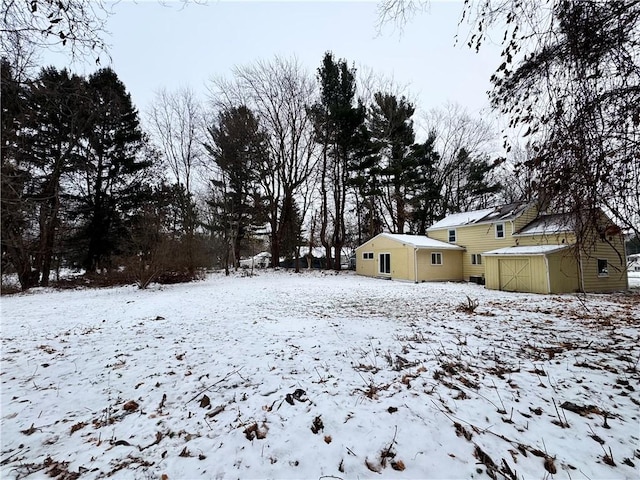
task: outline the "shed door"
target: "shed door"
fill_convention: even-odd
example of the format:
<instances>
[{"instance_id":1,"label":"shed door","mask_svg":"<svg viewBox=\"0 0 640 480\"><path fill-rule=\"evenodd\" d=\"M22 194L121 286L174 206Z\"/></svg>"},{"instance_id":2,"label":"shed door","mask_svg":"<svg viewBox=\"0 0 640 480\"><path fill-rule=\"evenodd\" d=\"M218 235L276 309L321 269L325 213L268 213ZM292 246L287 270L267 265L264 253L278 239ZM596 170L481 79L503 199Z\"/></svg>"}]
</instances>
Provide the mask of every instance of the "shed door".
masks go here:
<instances>
[{"instance_id":1,"label":"shed door","mask_svg":"<svg viewBox=\"0 0 640 480\"><path fill-rule=\"evenodd\" d=\"M500 290L508 291L531 292L531 269L529 259L525 258L526 259L499 259Z\"/></svg>"}]
</instances>

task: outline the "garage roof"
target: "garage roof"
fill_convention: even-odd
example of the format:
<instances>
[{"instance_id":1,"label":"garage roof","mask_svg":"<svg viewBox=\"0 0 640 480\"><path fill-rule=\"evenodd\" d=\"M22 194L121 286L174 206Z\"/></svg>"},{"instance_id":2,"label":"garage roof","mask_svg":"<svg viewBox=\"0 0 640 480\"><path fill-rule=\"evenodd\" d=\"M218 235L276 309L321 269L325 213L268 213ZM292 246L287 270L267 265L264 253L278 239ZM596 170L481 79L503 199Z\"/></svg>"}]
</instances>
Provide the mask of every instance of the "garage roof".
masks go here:
<instances>
[{"instance_id":1,"label":"garage roof","mask_svg":"<svg viewBox=\"0 0 640 480\"><path fill-rule=\"evenodd\" d=\"M414 247L419 248L445 249L454 250L465 250L462 247L430 238L424 235L397 234L383 233L379 235Z\"/></svg>"},{"instance_id":2,"label":"garage roof","mask_svg":"<svg viewBox=\"0 0 640 480\"><path fill-rule=\"evenodd\" d=\"M482 254L483 256L492 255L498 256L513 255L521 256L534 255L545 255L569 248L571 246L567 244L562 244L558 245L548 245L526 246L507 247L486 252Z\"/></svg>"}]
</instances>

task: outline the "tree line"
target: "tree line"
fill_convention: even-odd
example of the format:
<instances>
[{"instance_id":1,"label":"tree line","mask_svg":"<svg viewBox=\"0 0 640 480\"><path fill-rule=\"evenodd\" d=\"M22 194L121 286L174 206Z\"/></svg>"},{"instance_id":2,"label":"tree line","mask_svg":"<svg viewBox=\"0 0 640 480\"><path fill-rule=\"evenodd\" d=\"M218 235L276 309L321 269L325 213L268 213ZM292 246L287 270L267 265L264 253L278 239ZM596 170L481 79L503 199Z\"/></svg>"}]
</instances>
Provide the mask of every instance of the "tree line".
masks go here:
<instances>
[{"instance_id":1,"label":"tree line","mask_svg":"<svg viewBox=\"0 0 640 480\"><path fill-rule=\"evenodd\" d=\"M30 76L39 49L55 45L68 48L75 55L106 53L100 36L110 11L101 0L86 10L83 2L38 0L30 2L9 2L2 18L2 269L17 272L22 288L47 284L59 266L83 267L88 273L132 271L141 287L160 277L193 278L203 266L237 267L240 257L263 248L255 239L267 236L274 267L282 256L298 260L301 245L324 249L327 267L339 269L342 246L354 247L381 231L423 233L426 227L446 214L511 201L537 199L551 209L572 214L578 240L598 227L600 207L637 238L640 231L638 115L640 67L638 62L640 1L546 1L465 2L461 21L471 20L468 48L479 50L494 27L504 28L502 62L491 79L494 86L489 98L517 133L515 144L505 133L506 158L489 157L495 137L491 127L454 104L431 110L422 119L427 135L416 135L416 106L407 93L388 82L377 83L328 51L314 75L309 73L294 59L277 58L234 69L230 77L211 82L208 109L189 89L160 93L142 120L122 82L110 68L84 77L50 67ZM414 0L383 0L380 5L381 21L406 22L419 7Z\"/></svg>"},{"instance_id":2,"label":"tree line","mask_svg":"<svg viewBox=\"0 0 640 480\"><path fill-rule=\"evenodd\" d=\"M44 68L33 78L19 78L8 60L2 60L2 271L16 270L22 288L47 285L59 267L82 268L89 274L128 270L142 285L170 271L178 277L193 278L202 267L238 267L240 258L265 248L257 240L267 236L274 267L282 257L298 261L302 247L322 247L328 268L341 269L340 253L384 231L422 233L431 223L449 213L488 205L501 190L497 166L483 149L492 139L491 127L455 106L431 112L429 132L424 140L417 141L414 124L415 104L388 84L381 87L358 85L356 69L327 51L314 76L305 70L296 59L277 58L234 69L230 77L217 79L210 85L209 112L190 90L160 91L142 120L118 74L106 67L87 77L51 67Z\"/></svg>"}]
</instances>

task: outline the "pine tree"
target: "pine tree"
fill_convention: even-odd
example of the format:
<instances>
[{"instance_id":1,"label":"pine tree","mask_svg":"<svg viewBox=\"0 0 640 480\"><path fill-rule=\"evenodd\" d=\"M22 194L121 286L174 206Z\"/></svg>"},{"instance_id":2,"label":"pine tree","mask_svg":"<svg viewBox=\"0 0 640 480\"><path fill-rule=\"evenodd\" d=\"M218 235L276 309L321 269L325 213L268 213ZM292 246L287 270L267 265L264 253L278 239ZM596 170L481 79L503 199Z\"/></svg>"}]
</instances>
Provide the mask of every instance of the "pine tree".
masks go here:
<instances>
[{"instance_id":1,"label":"pine tree","mask_svg":"<svg viewBox=\"0 0 640 480\"><path fill-rule=\"evenodd\" d=\"M83 265L88 272L95 272L98 268L109 266L112 255L120 252L127 233L123 222L127 214L141 201L139 197L145 180L145 172L150 165L149 161L141 157L143 134L140 128L138 114L125 87L113 70L105 68L90 76L87 83L87 91L91 99L91 114L89 126L85 131L86 141L81 176L80 191L74 196L78 204L77 212L83 223L77 240L84 243Z\"/></svg>"},{"instance_id":2,"label":"pine tree","mask_svg":"<svg viewBox=\"0 0 640 480\"><path fill-rule=\"evenodd\" d=\"M318 78L321 90L320 101L310 109L314 122L316 140L322 148L320 170L321 215L320 222L320 238L326 252L327 268L341 269L340 255L346 238L345 214L347 202L347 192L351 185L352 171L350 167L355 161L365 138L364 126L365 116L365 109L361 102L356 100L355 68L348 68L346 60L335 60L331 52L326 52L322 65L318 70ZM335 259L331 258L332 246L335 253Z\"/></svg>"},{"instance_id":3,"label":"pine tree","mask_svg":"<svg viewBox=\"0 0 640 480\"><path fill-rule=\"evenodd\" d=\"M409 229L411 233L425 235L427 228L437 220L437 205L440 198L441 187L436 170L440 154L435 149L436 136L433 132L424 143L414 144L411 148L410 155L412 168L408 172L408 184L409 196L408 203L411 213L409 220Z\"/></svg>"},{"instance_id":4,"label":"pine tree","mask_svg":"<svg viewBox=\"0 0 640 480\"><path fill-rule=\"evenodd\" d=\"M33 269L32 260L36 247L37 238L28 235L32 215L33 205L25 196L26 190L32 179L31 170L25 160L23 132L27 107L27 89L18 82L10 64L3 58L1 64L0 94L2 99L1 127L0 131L1 181L0 193L1 197L0 209L1 227L1 246L2 272L8 272L11 266L15 269L22 289L25 290L37 284L39 273Z\"/></svg>"},{"instance_id":5,"label":"pine tree","mask_svg":"<svg viewBox=\"0 0 640 480\"><path fill-rule=\"evenodd\" d=\"M217 192L209 203L218 212L218 224L216 228L223 236L226 244L230 246L227 257L232 253L233 265L237 266L240 258L241 244L251 226L261 222L264 218L260 184L268 164L267 138L256 117L247 106L239 106L221 112L215 124L207 129L211 141L205 144L205 149L217 167L217 177L211 180Z\"/></svg>"},{"instance_id":6,"label":"pine tree","mask_svg":"<svg viewBox=\"0 0 640 480\"><path fill-rule=\"evenodd\" d=\"M379 198L389 222L388 226L393 232L404 233L408 215L407 205L409 196L408 187L410 178L415 168L415 157L410 156L410 149L414 142L414 134L412 117L415 111L414 107L404 96L398 100L395 95L379 92L374 95L374 103L371 109L370 128L373 141L378 151L378 167L374 170L377 174L381 193Z\"/></svg>"},{"instance_id":7,"label":"pine tree","mask_svg":"<svg viewBox=\"0 0 640 480\"><path fill-rule=\"evenodd\" d=\"M83 79L64 70L59 71L54 67L43 68L30 87L23 134L24 141L23 160L30 165L31 178L25 194L33 203L36 209L38 230L38 245L35 252L34 269L38 272L41 286L48 285L55 254L59 254L60 242L59 234L61 230L64 211L63 198L68 188L68 176L77 168L84 136L89 120L89 107Z\"/></svg>"}]
</instances>

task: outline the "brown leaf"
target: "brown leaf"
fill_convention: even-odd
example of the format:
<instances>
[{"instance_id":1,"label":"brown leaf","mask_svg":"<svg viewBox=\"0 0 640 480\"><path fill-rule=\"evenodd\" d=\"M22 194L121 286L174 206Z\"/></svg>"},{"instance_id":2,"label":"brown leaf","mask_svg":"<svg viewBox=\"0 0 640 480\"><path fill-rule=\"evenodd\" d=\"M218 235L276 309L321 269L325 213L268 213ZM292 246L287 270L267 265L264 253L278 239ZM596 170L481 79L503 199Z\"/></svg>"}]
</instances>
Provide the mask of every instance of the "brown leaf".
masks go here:
<instances>
[{"instance_id":1,"label":"brown leaf","mask_svg":"<svg viewBox=\"0 0 640 480\"><path fill-rule=\"evenodd\" d=\"M557 470L554 463L554 459L552 457L546 456L545 459L544 463L544 467L548 472L552 474L556 474Z\"/></svg>"},{"instance_id":2,"label":"brown leaf","mask_svg":"<svg viewBox=\"0 0 640 480\"><path fill-rule=\"evenodd\" d=\"M315 434L324 429L324 425L322 421L321 416L316 416L311 427L311 431Z\"/></svg>"},{"instance_id":3,"label":"brown leaf","mask_svg":"<svg viewBox=\"0 0 640 480\"><path fill-rule=\"evenodd\" d=\"M200 407L202 408L206 408L210 406L210 398L205 394L200 401Z\"/></svg>"},{"instance_id":4,"label":"brown leaf","mask_svg":"<svg viewBox=\"0 0 640 480\"><path fill-rule=\"evenodd\" d=\"M139 404L135 401L134 400L130 400L123 405L123 409L126 411L131 412L135 411L139 408Z\"/></svg>"},{"instance_id":5,"label":"brown leaf","mask_svg":"<svg viewBox=\"0 0 640 480\"><path fill-rule=\"evenodd\" d=\"M30 435L34 433L38 429L34 428L34 424L32 422L32 424L28 429L22 430L20 432L26 435Z\"/></svg>"},{"instance_id":6,"label":"brown leaf","mask_svg":"<svg viewBox=\"0 0 640 480\"><path fill-rule=\"evenodd\" d=\"M405 466L403 462L400 460L396 461L392 461L391 463L391 467L395 470L399 471L403 471L405 470Z\"/></svg>"},{"instance_id":7,"label":"brown leaf","mask_svg":"<svg viewBox=\"0 0 640 480\"><path fill-rule=\"evenodd\" d=\"M71 436L74 432L83 428L88 424L84 422L80 422L76 424L74 424L71 428L70 434Z\"/></svg>"},{"instance_id":8,"label":"brown leaf","mask_svg":"<svg viewBox=\"0 0 640 480\"><path fill-rule=\"evenodd\" d=\"M332 441L332 437L328 435L325 435L324 438L325 443L330 444Z\"/></svg>"}]
</instances>

